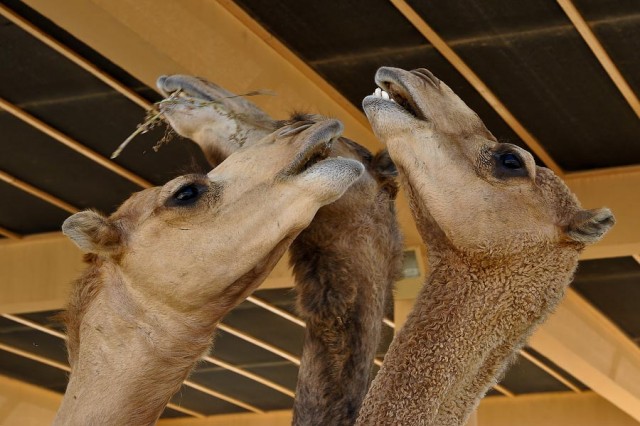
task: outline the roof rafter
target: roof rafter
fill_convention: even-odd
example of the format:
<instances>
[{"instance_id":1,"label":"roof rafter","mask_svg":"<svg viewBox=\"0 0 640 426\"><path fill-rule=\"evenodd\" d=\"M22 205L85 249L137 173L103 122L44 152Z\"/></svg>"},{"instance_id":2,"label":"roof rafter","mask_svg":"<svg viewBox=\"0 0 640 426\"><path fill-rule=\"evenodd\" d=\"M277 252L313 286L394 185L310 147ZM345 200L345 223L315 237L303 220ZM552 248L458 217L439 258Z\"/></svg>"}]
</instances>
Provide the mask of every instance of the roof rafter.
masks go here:
<instances>
[{"instance_id":1,"label":"roof rafter","mask_svg":"<svg viewBox=\"0 0 640 426\"><path fill-rule=\"evenodd\" d=\"M120 82L106 73L95 65L84 58L66 46L54 39L49 35L5 6L0 4L0 14L57 52L61 54L129 99L143 108L148 109L151 107L151 103L132 90L125 86Z\"/></svg>"},{"instance_id":2,"label":"roof rafter","mask_svg":"<svg viewBox=\"0 0 640 426\"><path fill-rule=\"evenodd\" d=\"M21 120L66 146L115 173L144 188L152 187L154 185L132 172L101 155L49 125L43 122L12 103L0 98L0 107Z\"/></svg>"},{"instance_id":3,"label":"roof rafter","mask_svg":"<svg viewBox=\"0 0 640 426\"><path fill-rule=\"evenodd\" d=\"M5 182L34 196L40 199L72 214L77 212L80 210L72 205L32 185L20 180L5 172L0 170L0 180Z\"/></svg>"},{"instance_id":4,"label":"roof rafter","mask_svg":"<svg viewBox=\"0 0 640 426\"><path fill-rule=\"evenodd\" d=\"M636 420L640 419L640 348L611 321L585 300L574 290L568 289L565 299L558 307L556 311L534 334L530 340L530 346Z\"/></svg>"},{"instance_id":5,"label":"roof rafter","mask_svg":"<svg viewBox=\"0 0 640 426\"><path fill-rule=\"evenodd\" d=\"M640 101L631 88L621 73L587 23L575 6L571 0L556 0L559 5L573 24L611 79L638 117L640 117Z\"/></svg>"},{"instance_id":6,"label":"roof rafter","mask_svg":"<svg viewBox=\"0 0 640 426\"><path fill-rule=\"evenodd\" d=\"M259 413L264 413L264 411L254 406L220 392L214 390L190 380L184 380L184 385L220 399L252 412ZM48 334L64 340L68 340L65 334L22 317L10 314L0 314L0 316L34 329ZM70 373L71 369L66 365L53 361L41 356L10 347L6 349L4 344L0 343L0 349L4 349L12 352L66 371ZM244 370L221 361L221 363L234 367L230 370L247 377L242 373L238 373L238 371L244 372ZM207 361L220 365L217 359L213 357L202 357ZM269 380L261 378L261 384ZM257 375L252 375L258 377Z\"/></svg>"},{"instance_id":7,"label":"roof rafter","mask_svg":"<svg viewBox=\"0 0 640 426\"><path fill-rule=\"evenodd\" d=\"M203 360L255 381L293 398L295 394L294 392L265 378L234 365L226 362L216 357L210 356L203 356ZM64 340L67 340L67 336L63 333L49 327L44 326L38 323L14 314L8 314L0 314L3 317L28 327L45 333Z\"/></svg>"},{"instance_id":8,"label":"roof rafter","mask_svg":"<svg viewBox=\"0 0 640 426\"><path fill-rule=\"evenodd\" d=\"M6 344L0 343L0 350L2 350L24 358L62 370L69 373L71 370L69 366L50 359ZM191 416L199 418L205 418L204 414L188 409L182 407L173 403L168 403L167 407Z\"/></svg>"},{"instance_id":9,"label":"roof rafter","mask_svg":"<svg viewBox=\"0 0 640 426\"><path fill-rule=\"evenodd\" d=\"M0 235L1 235L10 239L12 239L17 240L22 238L23 237L19 234L9 230L3 227L0 227Z\"/></svg>"}]
</instances>

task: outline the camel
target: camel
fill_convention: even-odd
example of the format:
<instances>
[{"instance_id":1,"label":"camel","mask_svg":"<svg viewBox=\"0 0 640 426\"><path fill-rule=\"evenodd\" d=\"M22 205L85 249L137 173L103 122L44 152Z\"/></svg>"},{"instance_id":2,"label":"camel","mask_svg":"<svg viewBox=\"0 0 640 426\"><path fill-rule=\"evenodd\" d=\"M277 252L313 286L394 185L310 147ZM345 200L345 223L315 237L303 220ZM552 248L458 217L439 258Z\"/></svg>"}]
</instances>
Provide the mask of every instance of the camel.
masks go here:
<instances>
[{"instance_id":1,"label":"camel","mask_svg":"<svg viewBox=\"0 0 640 426\"><path fill-rule=\"evenodd\" d=\"M291 245L290 253L296 285L298 310L307 325L293 411L294 425L353 425L370 381L371 368L380 337L385 304L391 299L390 294L393 283L399 276L402 256L402 241L394 209L394 201L397 189L395 168L386 151L373 155L363 147L345 138L339 138L327 155L357 159L365 165L365 173L339 200L320 209L309 227L304 230ZM181 102L162 104L165 118L178 133L195 141L213 165L241 146L249 146L263 134L280 125L248 100L238 97L214 84L194 77L177 75L158 79L158 86L167 96L179 90L182 94ZM322 120L320 116L298 115L293 120L304 120L310 123ZM206 108L197 107L202 102L210 103Z\"/></svg>"},{"instance_id":2,"label":"camel","mask_svg":"<svg viewBox=\"0 0 640 426\"><path fill-rule=\"evenodd\" d=\"M325 152L342 131L342 124L335 119L311 125L296 123L283 128L250 147L237 151L207 175L187 175L179 177L162 186L144 190L133 195L109 218L93 211L84 211L67 218L62 231L85 252L89 266L74 285L65 316L71 372L69 383L54 425L146 425L155 423L167 403L200 358L210 348L215 327L221 318L256 288L265 278L296 236L310 223L318 208L337 199L364 171L363 165L355 160L326 158Z\"/></svg>"},{"instance_id":3,"label":"camel","mask_svg":"<svg viewBox=\"0 0 640 426\"><path fill-rule=\"evenodd\" d=\"M364 400L356 425L462 425L491 385L495 384L527 339L561 300L576 268L579 254L586 245L598 241L615 222L609 209L584 210L565 184L550 170L536 165L530 153L515 145L498 142L474 112L447 86L426 69L408 70L384 67L376 72L377 91L363 100L363 107L376 135L386 146L399 171L402 186L408 195L413 215L428 251L429 274L403 327L393 340L384 363Z\"/></svg>"}]
</instances>

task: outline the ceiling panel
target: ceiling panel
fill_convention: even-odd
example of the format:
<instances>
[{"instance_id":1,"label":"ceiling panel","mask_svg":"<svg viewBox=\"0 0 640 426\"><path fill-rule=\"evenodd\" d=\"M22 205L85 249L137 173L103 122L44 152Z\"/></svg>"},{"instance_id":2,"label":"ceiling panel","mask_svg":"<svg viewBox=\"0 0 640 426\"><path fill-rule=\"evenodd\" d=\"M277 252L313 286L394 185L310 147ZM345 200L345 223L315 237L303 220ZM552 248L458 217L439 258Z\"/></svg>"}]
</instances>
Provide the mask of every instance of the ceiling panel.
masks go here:
<instances>
[{"instance_id":1,"label":"ceiling panel","mask_svg":"<svg viewBox=\"0 0 640 426\"><path fill-rule=\"evenodd\" d=\"M3 130L3 141L0 145L0 169L78 208L96 208L104 212L111 212L131 193L140 189L137 185L122 177L117 175L9 114L0 111L0 126ZM55 222L52 226L59 225Z\"/></svg>"},{"instance_id":2,"label":"ceiling panel","mask_svg":"<svg viewBox=\"0 0 640 426\"><path fill-rule=\"evenodd\" d=\"M0 226L20 234L26 234L59 231L62 222L71 214L21 190L0 180L0 197L3 201L0 211Z\"/></svg>"},{"instance_id":3,"label":"ceiling panel","mask_svg":"<svg viewBox=\"0 0 640 426\"><path fill-rule=\"evenodd\" d=\"M613 258L581 261L573 283L572 287L611 320L630 337L640 344L640 309L638 309L638 301L640 301L640 263L631 257Z\"/></svg>"},{"instance_id":4,"label":"ceiling panel","mask_svg":"<svg viewBox=\"0 0 640 426\"><path fill-rule=\"evenodd\" d=\"M449 2L445 0L432 0L428 2L410 2L424 19L451 44L453 48L521 122L540 142L563 169L571 171L628 165L640 162L640 146L633 142L640 139L640 122L635 114L566 15L555 2L491 0L478 0L462 3Z\"/></svg>"}]
</instances>

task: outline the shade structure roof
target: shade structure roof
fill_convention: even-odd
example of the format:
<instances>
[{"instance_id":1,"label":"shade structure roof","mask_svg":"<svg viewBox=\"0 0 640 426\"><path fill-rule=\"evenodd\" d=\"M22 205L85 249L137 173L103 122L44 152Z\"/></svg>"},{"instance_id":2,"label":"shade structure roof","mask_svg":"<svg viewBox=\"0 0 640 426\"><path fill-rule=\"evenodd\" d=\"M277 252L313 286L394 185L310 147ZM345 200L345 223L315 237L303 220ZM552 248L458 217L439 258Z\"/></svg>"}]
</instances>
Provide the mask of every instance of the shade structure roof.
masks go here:
<instances>
[{"instance_id":1,"label":"shade structure roof","mask_svg":"<svg viewBox=\"0 0 640 426\"><path fill-rule=\"evenodd\" d=\"M362 124L361 99L372 91L374 71L383 64L409 69L427 66L475 110L499 139L531 149L538 161L587 191L608 180L625 187L609 191L613 202L596 192L589 200L591 208L612 202L623 207L620 225L625 235L610 244L614 248L592 252L583 259L572 289L637 347L640 336L640 274L637 200L640 196L640 125L637 95L640 90L640 10L635 2L620 0L553 2L491 0L466 2L355 0L335 2L237 0L215 3L216 11L172 10L182 28L213 25L226 18L262 40L261 49L274 51L356 121ZM248 60L240 70L224 66L227 57L211 59L220 64L214 73L201 61L174 53L166 42L166 68L144 69L146 57L124 59L105 47L106 29L84 29L60 16L74 14L70 8L55 13L38 1L4 1L0 10L0 127L3 133L0 148L0 222L1 246L9 249L46 233L57 233L63 220L78 209L93 208L109 214L135 190L162 183L189 170L206 170L208 166L196 145L184 139L157 146L166 131L160 127L138 137L115 161L107 158L144 118L147 107L160 98L148 76L158 69L162 74L183 71L207 77L237 91L244 88L286 90L282 87L298 84L283 78L277 87L261 87L259 64ZM267 288L257 291L254 300L243 303L224 320L210 359L202 363L171 405L163 416L210 415L291 408L304 328L285 314L295 316L294 291L289 288ZM50 318L63 306L8 310L0 320L0 373L63 393L67 375L63 337L47 332L59 328ZM509 397L540 392L578 392L591 387L548 355L529 346L491 394ZM297 108L333 115L325 99L301 98L292 103L284 95L263 104L275 114ZM149 10L124 1L121 11L115 6L107 11L122 23L138 12L148 18L150 32L163 21ZM388 326L378 356L382 358L394 332ZM362 143L373 149L379 148L372 136ZM236 46L220 30L220 42ZM128 46L114 42L114 49L126 52ZM401 219L410 230L410 217ZM140 35L144 30L127 23ZM216 55L204 49L202 57Z\"/></svg>"}]
</instances>

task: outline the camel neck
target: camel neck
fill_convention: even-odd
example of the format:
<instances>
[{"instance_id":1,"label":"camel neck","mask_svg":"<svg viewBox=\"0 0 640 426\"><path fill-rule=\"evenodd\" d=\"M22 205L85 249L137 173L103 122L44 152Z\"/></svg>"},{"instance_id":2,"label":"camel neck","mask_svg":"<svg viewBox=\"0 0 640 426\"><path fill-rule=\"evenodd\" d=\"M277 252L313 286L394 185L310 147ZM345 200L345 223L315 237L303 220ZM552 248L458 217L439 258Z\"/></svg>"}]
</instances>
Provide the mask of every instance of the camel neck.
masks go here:
<instances>
[{"instance_id":1,"label":"camel neck","mask_svg":"<svg viewBox=\"0 0 640 426\"><path fill-rule=\"evenodd\" d=\"M576 251L550 250L544 248L531 253L521 253L517 259L495 261L457 254L453 252L431 258L431 273L416 300L415 306L387 352L384 363L365 400L357 424L362 425L387 424L434 424L441 403L465 384L466 377L475 377L481 368L499 373L501 367L524 342L532 331L561 299L577 264ZM486 382L478 389L486 391L497 373L487 375Z\"/></svg>"},{"instance_id":2,"label":"camel neck","mask_svg":"<svg viewBox=\"0 0 640 426\"><path fill-rule=\"evenodd\" d=\"M335 235L335 230L327 230L329 221L321 222L324 226L319 231L313 225L294 242L291 250L300 310L307 323L302 360L297 382L293 421L294 425L322 424L341 425L353 425L370 381L370 374L379 340L385 303L400 268L401 242L394 219L382 219L383 226L372 223L373 214L369 211L361 218L351 213L352 227L345 229L344 224L334 224L342 228L339 237L328 240L313 239L311 234Z\"/></svg>"},{"instance_id":3,"label":"camel neck","mask_svg":"<svg viewBox=\"0 0 640 426\"><path fill-rule=\"evenodd\" d=\"M131 424L142 425L154 424L171 397L178 389L202 353L210 346L214 323L207 327L200 327L197 332L183 325L190 318L183 318L184 314L172 314L168 309L159 309L136 301L123 281L112 276L108 285L103 285L90 303L82 313L75 347L70 347L72 367L68 386L54 425L86 425L90 424L113 425Z\"/></svg>"}]
</instances>

